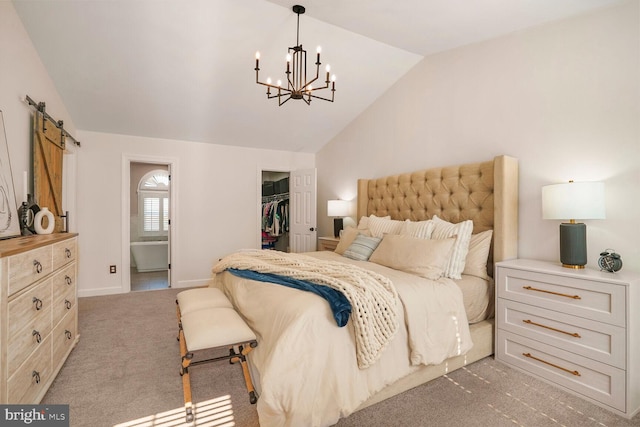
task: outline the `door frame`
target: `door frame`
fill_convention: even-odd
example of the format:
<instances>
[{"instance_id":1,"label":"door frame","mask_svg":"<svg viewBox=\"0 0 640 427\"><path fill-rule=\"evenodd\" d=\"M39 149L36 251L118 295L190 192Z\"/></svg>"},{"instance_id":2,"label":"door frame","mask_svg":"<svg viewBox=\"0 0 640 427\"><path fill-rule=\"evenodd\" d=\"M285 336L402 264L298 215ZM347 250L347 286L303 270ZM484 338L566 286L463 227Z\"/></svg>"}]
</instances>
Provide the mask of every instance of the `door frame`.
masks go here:
<instances>
[{"instance_id":1,"label":"door frame","mask_svg":"<svg viewBox=\"0 0 640 427\"><path fill-rule=\"evenodd\" d=\"M264 166L259 166L257 173L257 196L258 194L256 210L257 216L256 226L257 230L256 234L257 238L256 243L256 249L262 249L262 226L261 222L262 216L262 178L263 172L268 172L287 173L291 174L291 169L289 168L268 167Z\"/></svg>"},{"instance_id":2,"label":"door frame","mask_svg":"<svg viewBox=\"0 0 640 427\"><path fill-rule=\"evenodd\" d=\"M178 270L178 264L179 256L177 248L177 233L178 223L177 206L178 192L175 184L178 180L178 159L173 157L164 157L135 154L123 154L122 159L122 213L121 222L122 226L121 277L121 286L122 292L127 293L131 292L130 269L130 168L132 162L162 165L168 166L170 176L169 195L170 200L169 207L170 224L169 231L169 263L171 267L168 271L168 284L170 288Z\"/></svg>"}]
</instances>

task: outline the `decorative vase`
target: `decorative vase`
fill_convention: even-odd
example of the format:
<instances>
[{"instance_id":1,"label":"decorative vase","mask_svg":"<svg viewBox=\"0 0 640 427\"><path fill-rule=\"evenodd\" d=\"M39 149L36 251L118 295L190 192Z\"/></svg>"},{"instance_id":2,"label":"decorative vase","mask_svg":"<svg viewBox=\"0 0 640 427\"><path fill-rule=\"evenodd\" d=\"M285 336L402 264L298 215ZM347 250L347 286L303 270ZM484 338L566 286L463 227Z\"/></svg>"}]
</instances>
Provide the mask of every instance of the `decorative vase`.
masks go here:
<instances>
[{"instance_id":1,"label":"decorative vase","mask_svg":"<svg viewBox=\"0 0 640 427\"><path fill-rule=\"evenodd\" d=\"M40 211L37 212L34 218L34 224L35 230L37 234L51 234L53 231L55 225L54 216L52 212L46 207L42 207ZM47 225L45 229L43 226L43 219L45 216L47 219Z\"/></svg>"}]
</instances>

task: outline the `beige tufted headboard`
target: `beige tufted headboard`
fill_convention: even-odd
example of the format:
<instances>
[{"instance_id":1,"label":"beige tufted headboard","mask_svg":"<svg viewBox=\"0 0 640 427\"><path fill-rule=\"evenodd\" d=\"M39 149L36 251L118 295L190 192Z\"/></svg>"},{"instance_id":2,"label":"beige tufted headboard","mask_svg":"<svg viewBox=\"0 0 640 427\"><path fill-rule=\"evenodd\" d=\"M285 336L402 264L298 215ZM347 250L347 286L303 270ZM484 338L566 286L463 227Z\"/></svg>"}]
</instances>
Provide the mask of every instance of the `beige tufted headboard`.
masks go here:
<instances>
[{"instance_id":1,"label":"beige tufted headboard","mask_svg":"<svg viewBox=\"0 0 640 427\"><path fill-rule=\"evenodd\" d=\"M474 224L473 234L493 228L493 249L488 270L492 276L493 263L517 257L518 221L518 159L506 156L498 156L492 160L484 162L436 168L375 179L359 179L358 187L357 218L370 215L383 216L390 215L392 219L417 221L429 219L434 215L453 223L471 219Z\"/></svg>"}]
</instances>

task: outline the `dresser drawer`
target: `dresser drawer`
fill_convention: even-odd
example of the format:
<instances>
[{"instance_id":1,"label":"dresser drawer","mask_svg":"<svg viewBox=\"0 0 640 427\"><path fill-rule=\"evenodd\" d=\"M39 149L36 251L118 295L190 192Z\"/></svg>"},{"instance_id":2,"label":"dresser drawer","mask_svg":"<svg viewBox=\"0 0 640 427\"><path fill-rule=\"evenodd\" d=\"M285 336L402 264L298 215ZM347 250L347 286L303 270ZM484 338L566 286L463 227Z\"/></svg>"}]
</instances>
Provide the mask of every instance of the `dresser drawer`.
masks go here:
<instances>
[{"instance_id":1,"label":"dresser drawer","mask_svg":"<svg viewBox=\"0 0 640 427\"><path fill-rule=\"evenodd\" d=\"M37 349L20 367L13 375L9 377L7 386L8 394L8 403L37 403L38 396L42 395L48 382L49 378L52 373L51 360L51 335L42 342L42 346Z\"/></svg>"},{"instance_id":2,"label":"dresser drawer","mask_svg":"<svg viewBox=\"0 0 640 427\"><path fill-rule=\"evenodd\" d=\"M52 264L52 250L51 246L46 246L9 257L9 282L8 295L11 296L22 289L46 276L53 271Z\"/></svg>"},{"instance_id":3,"label":"dresser drawer","mask_svg":"<svg viewBox=\"0 0 640 427\"><path fill-rule=\"evenodd\" d=\"M504 331L499 331L497 354L498 359L558 385L563 386L572 391L623 412L626 410L625 397L625 371L527 338Z\"/></svg>"},{"instance_id":4,"label":"dresser drawer","mask_svg":"<svg viewBox=\"0 0 640 427\"><path fill-rule=\"evenodd\" d=\"M52 335L52 345L53 349L52 358L52 362L53 368L56 368L63 360L69 350L75 342L77 334L76 312L72 310L54 329Z\"/></svg>"},{"instance_id":5,"label":"dresser drawer","mask_svg":"<svg viewBox=\"0 0 640 427\"><path fill-rule=\"evenodd\" d=\"M52 304L52 324L54 328L57 325L63 317L67 315L67 313L76 311L76 303L77 301L75 295L76 291L74 286L65 288L66 293L59 296Z\"/></svg>"},{"instance_id":6,"label":"dresser drawer","mask_svg":"<svg viewBox=\"0 0 640 427\"><path fill-rule=\"evenodd\" d=\"M73 238L56 243L52 245L53 267L54 270L76 259L77 257L77 240Z\"/></svg>"},{"instance_id":7,"label":"dresser drawer","mask_svg":"<svg viewBox=\"0 0 640 427\"><path fill-rule=\"evenodd\" d=\"M502 329L576 353L581 355L622 369L626 367L625 357L626 345L625 328L582 318L504 299L498 299L498 328Z\"/></svg>"},{"instance_id":8,"label":"dresser drawer","mask_svg":"<svg viewBox=\"0 0 640 427\"><path fill-rule=\"evenodd\" d=\"M8 366L8 375L10 375L30 356L32 352L44 345L45 338L50 334L52 327L50 315L51 311L51 306L43 310L43 315L37 316L28 324L22 329L13 334L9 337L7 350Z\"/></svg>"},{"instance_id":9,"label":"dresser drawer","mask_svg":"<svg viewBox=\"0 0 640 427\"><path fill-rule=\"evenodd\" d=\"M578 280L572 277L506 268L499 268L497 281L498 285L498 297L525 303L610 324L624 327L626 318L625 305L625 286L592 280L587 278Z\"/></svg>"},{"instance_id":10,"label":"dresser drawer","mask_svg":"<svg viewBox=\"0 0 640 427\"><path fill-rule=\"evenodd\" d=\"M47 279L41 283L27 290L23 293L12 300L8 302L9 338L17 334L27 326L35 323L37 318L46 318L47 322L51 322L51 305L52 301L51 280Z\"/></svg>"},{"instance_id":11,"label":"dresser drawer","mask_svg":"<svg viewBox=\"0 0 640 427\"><path fill-rule=\"evenodd\" d=\"M74 290L73 294L75 295L76 283L76 264L72 263L53 275L52 278L53 300L56 301L68 294L70 290Z\"/></svg>"}]
</instances>

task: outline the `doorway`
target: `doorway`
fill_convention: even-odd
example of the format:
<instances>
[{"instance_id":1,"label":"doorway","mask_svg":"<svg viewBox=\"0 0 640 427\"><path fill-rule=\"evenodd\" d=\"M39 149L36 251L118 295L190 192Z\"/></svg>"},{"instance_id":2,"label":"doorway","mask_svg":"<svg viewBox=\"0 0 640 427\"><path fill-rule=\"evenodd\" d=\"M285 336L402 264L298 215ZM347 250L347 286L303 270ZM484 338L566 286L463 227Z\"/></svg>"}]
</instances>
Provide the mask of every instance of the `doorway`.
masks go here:
<instances>
[{"instance_id":1,"label":"doorway","mask_svg":"<svg viewBox=\"0 0 640 427\"><path fill-rule=\"evenodd\" d=\"M290 221L289 212L289 172L267 171L262 171L261 206L261 245L262 249L271 249L285 252L289 252L290 247L289 240L289 225Z\"/></svg>"},{"instance_id":2,"label":"doorway","mask_svg":"<svg viewBox=\"0 0 640 427\"><path fill-rule=\"evenodd\" d=\"M122 158L122 223L121 282L122 292L171 288L174 274L178 266L174 259L179 257L175 247L175 234L177 229L176 206L178 198L175 184L177 177L178 159L140 155L124 154ZM134 246L142 247L143 258L135 259L133 250Z\"/></svg>"}]
</instances>

